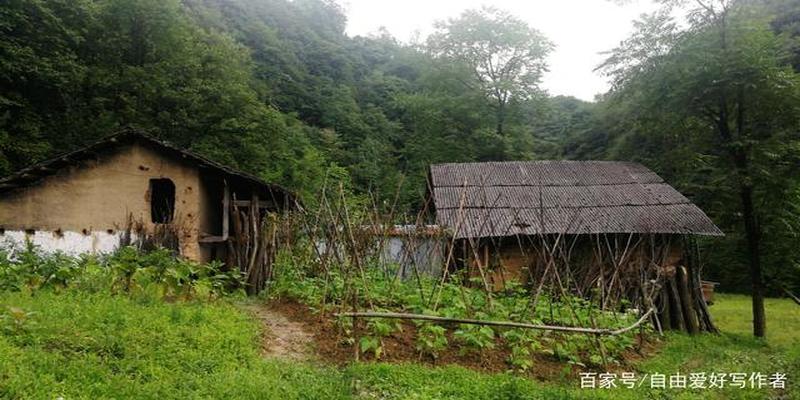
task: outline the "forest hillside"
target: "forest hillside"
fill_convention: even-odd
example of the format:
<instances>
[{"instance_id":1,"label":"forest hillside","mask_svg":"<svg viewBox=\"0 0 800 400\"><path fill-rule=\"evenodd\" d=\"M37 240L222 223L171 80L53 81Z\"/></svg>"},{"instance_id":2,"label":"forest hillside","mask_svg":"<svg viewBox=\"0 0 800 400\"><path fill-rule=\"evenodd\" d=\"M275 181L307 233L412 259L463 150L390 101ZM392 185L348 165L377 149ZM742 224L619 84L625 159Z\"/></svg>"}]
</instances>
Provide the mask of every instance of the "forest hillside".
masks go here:
<instances>
[{"instance_id":1,"label":"forest hillside","mask_svg":"<svg viewBox=\"0 0 800 400\"><path fill-rule=\"evenodd\" d=\"M3 5L0 21L0 176L95 140L128 125L143 128L155 136L293 189L311 206L325 180L340 182L353 196L373 196L387 208L396 202L401 223L421 207L429 164L445 162L548 159L606 159L638 161L652 169L698 204L726 232L726 238L702 241L706 277L722 282L726 290L746 290L750 284L748 253L760 252L767 291L800 290L800 137L800 42L800 1L735 1L722 21L710 12L690 14L687 23L677 23L667 9L637 21L631 37L609 52L607 61L597 69L612 81L612 89L592 102L548 94L538 86L553 44L537 30L501 10L486 7L437 24L433 34L415 43L401 43L383 30L367 37L345 35L346 17L339 3L327 0L10 0ZM497 70L485 67L485 62L524 48L519 67ZM496 47L474 47L486 31L503 38Z\"/></svg>"}]
</instances>

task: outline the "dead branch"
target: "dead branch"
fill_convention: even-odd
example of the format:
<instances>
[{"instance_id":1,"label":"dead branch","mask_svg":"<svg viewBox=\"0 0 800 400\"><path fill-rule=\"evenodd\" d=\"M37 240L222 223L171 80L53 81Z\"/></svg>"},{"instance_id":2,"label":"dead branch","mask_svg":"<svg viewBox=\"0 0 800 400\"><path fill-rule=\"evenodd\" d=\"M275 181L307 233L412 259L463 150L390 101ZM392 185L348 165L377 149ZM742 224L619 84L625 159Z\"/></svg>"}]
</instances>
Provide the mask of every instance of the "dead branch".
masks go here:
<instances>
[{"instance_id":1,"label":"dead branch","mask_svg":"<svg viewBox=\"0 0 800 400\"><path fill-rule=\"evenodd\" d=\"M402 313L380 312L349 312L333 314L337 317L366 318L382 318L397 319L424 320L448 323L456 323L487 326L494 326L509 327L540 330L547 330L563 332L614 336L622 334L636 328L644 322L655 310L651 308L644 314L632 325L619 329L597 328L590 328L562 326L530 324L508 321L498 321L452 318L435 316L420 314Z\"/></svg>"}]
</instances>

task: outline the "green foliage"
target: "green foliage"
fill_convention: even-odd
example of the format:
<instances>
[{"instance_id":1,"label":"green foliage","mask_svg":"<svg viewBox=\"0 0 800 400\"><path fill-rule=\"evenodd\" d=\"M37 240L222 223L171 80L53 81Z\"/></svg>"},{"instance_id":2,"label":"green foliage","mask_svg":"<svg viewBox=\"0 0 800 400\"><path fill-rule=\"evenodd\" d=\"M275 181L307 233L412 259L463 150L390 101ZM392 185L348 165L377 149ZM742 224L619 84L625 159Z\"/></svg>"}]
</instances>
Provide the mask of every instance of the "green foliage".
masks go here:
<instances>
[{"instance_id":1,"label":"green foliage","mask_svg":"<svg viewBox=\"0 0 800 400\"><path fill-rule=\"evenodd\" d=\"M474 86L489 99L488 105L494 109L496 126L495 133L499 140L507 133L505 123L510 111L508 106L535 98L541 93L538 84L546 68L545 58L553 46L542 34L529 26L524 21L505 11L490 7L484 7L479 10L467 10L458 18L436 24L437 31L428 38L428 48L431 53L455 65L469 70L473 78L465 86Z\"/></svg>"},{"instance_id":2,"label":"green foliage","mask_svg":"<svg viewBox=\"0 0 800 400\"><path fill-rule=\"evenodd\" d=\"M25 333L25 331L29 329L30 325L33 321L34 312L30 312L18 307L8 306L0 315L0 329L8 335L19 335Z\"/></svg>"},{"instance_id":3,"label":"green foliage","mask_svg":"<svg viewBox=\"0 0 800 400\"><path fill-rule=\"evenodd\" d=\"M703 241L706 278L721 282L724 290L748 290L753 283L748 268L750 252L747 243L755 238L766 283L773 293L780 293L778 286L800 288L800 255L796 248L800 218L796 208L800 175L796 172L800 98L800 75L794 67L798 52L793 20L796 16L796 2L755 2L723 1L724 7L695 9L686 30L677 22L668 7L637 22L635 32L612 52L600 69L612 78L613 89L605 98L597 119L608 140L604 157L640 160L693 199L726 233L726 238ZM746 233L745 222L751 214L757 222L750 235ZM751 197L754 211L747 213L742 199ZM697 4L678 1L694 9ZM583 139L594 142L594 134ZM590 142L578 145L590 148Z\"/></svg>"},{"instance_id":4,"label":"green foliage","mask_svg":"<svg viewBox=\"0 0 800 400\"><path fill-rule=\"evenodd\" d=\"M374 193L380 207L389 208L399 188L398 211L418 210L425 194L428 165L435 162L539 158L557 156L562 139L540 123L541 94L538 86L549 44L538 32L515 19L513 24L499 23L504 11L470 11L462 22L442 25L436 35L462 40L462 49L490 41L504 44L495 54L508 57L517 48L523 56L510 58L508 72L490 86L501 93L505 135L497 133L498 100L470 69L436 57L435 40L428 46L401 44L384 31L369 37L349 37L344 34L345 16L342 7L331 1L178 0L18 1L3 2L0 23L0 169L0 176L64 150L69 150L130 124L146 129L156 136L297 191L309 207L315 207L316 195L326 182L342 182L356 194ZM479 37L463 38L463 31L473 24L481 28Z\"/></svg>"},{"instance_id":5,"label":"green foliage","mask_svg":"<svg viewBox=\"0 0 800 400\"><path fill-rule=\"evenodd\" d=\"M360 351L364 353L368 352L372 352L375 358L376 359L380 359L383 350L383 346L381 342L379 337L373 336L363 336L360 338L359 345Z\"/></svg>"},{"instance_id":6,"label":"green foliage","mask_svg":"<svg viewBox=\"0 0 800 400\"><path fill-rule=\"evenodd\" d=\"M428 355L434 358L434 359L438 357L439 353L447 347L448 343L446 335L446 329L442 326L429 323L424 323L418 326L416 342L416 348L420 353Z\"/></svg>"},{"instance_id":7,"label":"green foliage","mask_svg":"<svg viewBox=\"0 0 800 400\"><path fill-rule=\"evenodd\" d=\"M531 358L532 353L542 350L542 341L536 339L537 334L530 330L516 329L508 329L501 334L503 338L507 341L511 349L511 353L508 361L513 368L523 371L525 371L534 365Z\"/></svg>"},{"instance_id":8,"label":"green foliage","mask_svg":"<svg viewBox=\"0 0 800 400\"><path fill-rule=\"evenodd\" d=\"M36 289L48 287L62 288L66 286L79 276L82 260L66 256L60 253L44 256L32 243L27 242L25 248L20 251L12 252L8 249L0 249L0 290L13 290Z\"/></svg>"},{"instance_id":9,"label":"green foliage","mask_svg":"<svg viewBox=\"0 0 800 400\"><path fill-rule=\"evenodd\" d=\"M454 338L463 345L462 351L476 351L480 352L485 349L493 349L495 345L495 337L494 330L488 326L483 326L462 324L462 326L454 332Z\"/></svg>"},{"instance_id":10,"label":"green foliage","mask_svg":"<svg viewBox=\"0 0 800 400\"><path fill-rule=\"evenodd\" d=\"M398 321L374 319L367 322L367 334L361 337L359 345L361 352L372 352L375 359L380 359L383 353L384 346L383 342L383 338L397 331L401 331L402 327Z\"/></svg>"},{"instance_id":11,"label":"green foliage","mask_svg":"<svg viewBox=\"0 0 800 400\"><path fill-rule=\"evenodd\" d=\"M261 358L258 345L260 328L258 322L225 301L145 302L130 296L111 295L108 291L93 293L72 289L56 293L51 289L41 289L33 296L19 292L0 292L0 398L48 399L53 398L225 398L282 399L348 398L349 387L344 383L340 372L327 368L316 368Z\"/></svg>"},{"instance_id":12,"label":"green foliage","mask_svg":"<svg viewBox=\"0 0 800 400\"><path fill-rule=\"evenodd\" d=\"M182 298L187 299L198 296L219 297L240 292L244 282L238 270L228 270L219 262L201 264L176 258L170 250L162 249L142 253L133 247L124 247L105 257L83 256L77 258L58 253L51 254L43 253L29 242L24 249L8 249L0 253L0 290L32 292L48 289L78 289L94 293L102 291L121 292L147 297Z\"/></svg>"},{"instance_id":13,"label":"green foliage","mask_svg":"<svg viewBox=\"0 0 800 400\"><path fill-rule=\"evenodd\" d=\"M477 286L464 286L457 280L442 283L435 279L422 277L419 281L414 280L404 281L385 274L377 268L368 268L363 279L359 276L352 280L358 287L359 309L387 310L449 317L575 326L590 326L590 312L600 327L616 328L629 325L638 318L634 313L622 314L599 310L596 304L576 297L564 297L558 301L543 295L534 311L530 294L524 287L511 285L505 291L494 296L491 305L485 292ZM447 327L421 321L417 326L415 341L416 348L421 354L436 358L449 346L455 346L463 353L479 353L506 345L512 352L509 362L513 369L524 370L531 367L534 354L545 354L580 365L597 364L619 361L622 354L635 345L634 332L601 338L607 357L604 361L600 357L600 343L592 337L584 335L568 335L553 333L541 334L535 331L463 324L452 330L452 342L447 339ZM294 299L315 308L325 306L336 309L352 307L352 287L348 288L339 272L332 269L325 276L317 277L310 268L291 263L287 257L276 264L276 279L270 288L270 296ZM339 322L350 344L357 339L361 350L380 358L384 352L383 338L402 329L397 320L368 319L364 330L355 338L350 318L340 318Z\"/></svg>"}]
</instances>

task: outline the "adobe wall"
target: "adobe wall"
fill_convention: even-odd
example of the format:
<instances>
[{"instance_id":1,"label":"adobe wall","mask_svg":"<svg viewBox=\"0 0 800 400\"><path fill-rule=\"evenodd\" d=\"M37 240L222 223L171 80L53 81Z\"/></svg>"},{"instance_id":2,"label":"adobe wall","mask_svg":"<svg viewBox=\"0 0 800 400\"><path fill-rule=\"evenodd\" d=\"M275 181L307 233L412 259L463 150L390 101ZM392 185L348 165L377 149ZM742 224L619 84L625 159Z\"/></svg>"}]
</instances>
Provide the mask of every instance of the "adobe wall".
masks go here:
<instances>
[{"instance_id":1,"label":"adobe wall","mask_svg":"<svg viewBox=\"0 0 800 400\"><path fill-rule=\"evenodd\" d=\"M476 278L481 277L479 266L484 270L487 282L492 290L502 290L510 280L523 284L529 283L531 278L531 271L535 274L540 273L546 268L546 261L541 257L543 250L529 242L510 239L498 241L501 243L481 242L477 253L468 249L467 258L469 277ZM675 272L675 266L682 262L683 248L679 241L659 245L660 252L655 255L663 275L670 278ZM584 266L591 266L596 269L600 267L601 261L597 259L592 242L580 239L571 249L571 261L575 267ZM621 272L628 273L638 271L642 259L649 260L653 255L646 246L639 246L630 250L626 257L627 261L618 267ZM624 248L619 248L619 257L623 257ZM625 246L624 240L618 246Z\"/></svg>"},{"instance_id":2,"label":"adobe wall","mask_svg":"<svg viewBox=\"0 0 800 400\"><path fill-rule=\"evenodd\" d=\"M120 148L115 152L100 155L97 160L87 161L81 165L66 168L34 185L0 195L0 226L5 231L0 237L0 241L24 242L26 236L46 250L63 250L73 254L85 252L103 252L113 250L126 226L129 214L149 232L156 225L151 222L149 180L155 178L170 178L175 185L175 205L174 220L180 227L181 253L187 258L199 260L201 251L197 242L200 211L200 176L197 168L165 156L145 146L136 144Z\"/></svg>"}]
</instances>

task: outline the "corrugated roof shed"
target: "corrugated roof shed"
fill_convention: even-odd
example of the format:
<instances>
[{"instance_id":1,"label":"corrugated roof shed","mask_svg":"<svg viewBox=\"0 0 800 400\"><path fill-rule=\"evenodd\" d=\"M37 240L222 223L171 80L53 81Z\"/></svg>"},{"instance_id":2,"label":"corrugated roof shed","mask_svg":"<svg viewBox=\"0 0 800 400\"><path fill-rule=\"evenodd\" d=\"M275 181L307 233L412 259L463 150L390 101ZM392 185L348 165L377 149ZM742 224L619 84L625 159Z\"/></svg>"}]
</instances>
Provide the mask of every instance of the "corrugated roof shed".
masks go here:
<instances>
[{"instance_id":1,"label":"corrugated roof shed","mask_svg":"<svg viewBox=\"0 0 800 400\"><path fill-rule=\"evenodd\" d=\"M652 171L638 163L607 161L528 161L522 162L455 163L431 165L431 176L437 223L451 230L456 238L548 234L639 233L664 233L710 235L723 235L706 214Z\"/></svg>"}]
</instances>

